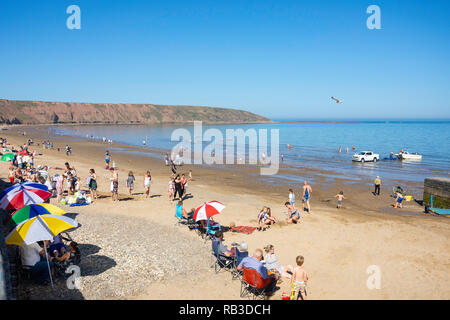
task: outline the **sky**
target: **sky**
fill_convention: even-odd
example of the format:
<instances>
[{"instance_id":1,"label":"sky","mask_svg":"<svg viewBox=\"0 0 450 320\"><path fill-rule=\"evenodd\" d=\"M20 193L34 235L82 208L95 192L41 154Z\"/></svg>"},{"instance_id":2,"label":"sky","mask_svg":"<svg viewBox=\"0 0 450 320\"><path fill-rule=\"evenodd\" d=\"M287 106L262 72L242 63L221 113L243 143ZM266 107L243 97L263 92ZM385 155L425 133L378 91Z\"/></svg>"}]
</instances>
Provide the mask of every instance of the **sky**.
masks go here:
<instances>
[{"instance_id":1,"label":"sky","mask_svg":"<svg viewBox=\"0 0 450 320\"><path fill-rule=\"evenodd\" d=\"M290 1L278 0L174 1L36 0L1 0L0 5L0 99L106 103L143 103L211 106L242 109L274 119L308 120L313 119L450 119L450 103L448 98L450 85L450 36L450 0L421 1L299 0ZM66 22L71 15L65 12L70 5L78 5L81 11L81 29L68 30ZM370 30L365 22L372 15L365 12L370 5L378 5L381 13L381 29ZM333 103L331 96L344 100L342 104Z\"/></svg>"}]
</instances>

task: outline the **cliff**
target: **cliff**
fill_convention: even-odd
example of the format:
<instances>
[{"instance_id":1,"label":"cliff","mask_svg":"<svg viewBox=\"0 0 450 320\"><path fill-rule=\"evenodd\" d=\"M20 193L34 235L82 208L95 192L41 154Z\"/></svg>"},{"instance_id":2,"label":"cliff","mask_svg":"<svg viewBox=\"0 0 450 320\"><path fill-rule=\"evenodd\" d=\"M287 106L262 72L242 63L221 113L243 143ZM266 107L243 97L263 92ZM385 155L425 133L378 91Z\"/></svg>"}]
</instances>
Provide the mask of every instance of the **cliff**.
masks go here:
<instances>
[{"instance_id":1,"label":"cliff","mask_svg":"<svg viewBox=\"0 0 450 320\"><path fill-rule=\"evenodd\" d=\"M179 106L144 104L105 104L83 103L47 102L35 101L20 101L0 99L0 124L30 124L87 123L139 123L143 124L162 123L175 123L188 122L196 120L203 121L207 123L238 123L271 122L271 120L249 112L240 110L220 108L193 106Z\"/></svg>"}]
</instances>

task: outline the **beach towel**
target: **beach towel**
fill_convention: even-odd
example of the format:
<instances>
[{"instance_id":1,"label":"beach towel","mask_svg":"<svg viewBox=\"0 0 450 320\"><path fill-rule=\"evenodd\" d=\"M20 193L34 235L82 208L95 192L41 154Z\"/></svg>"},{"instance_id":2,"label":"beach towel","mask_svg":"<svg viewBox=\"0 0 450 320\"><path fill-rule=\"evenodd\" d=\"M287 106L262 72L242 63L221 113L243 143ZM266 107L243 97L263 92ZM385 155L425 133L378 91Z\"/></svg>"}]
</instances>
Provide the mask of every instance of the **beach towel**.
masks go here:
<instances>
[{"instance_id":1,"label":"beach towel","mask_svg":"<svg viewBox=\"0 0 450 320\"><path fill-rule=\"evenodd\" d=\"M257 228L256 227L242 226L238 226L231 228L230 232L235 232L239 233L250 234L254 232Z\"/></svg>"},{"instance_id":2,"label":"beach towel","mask_svg":"<svg viewBox=\"0 0 450 320\"><path fill-rule=\"evenodd\" d=\"M82 206L89 205L89 203L85 202L83 203L74 203L70 204L70 207L78 206Z\"/></svg>"}]
</instances>

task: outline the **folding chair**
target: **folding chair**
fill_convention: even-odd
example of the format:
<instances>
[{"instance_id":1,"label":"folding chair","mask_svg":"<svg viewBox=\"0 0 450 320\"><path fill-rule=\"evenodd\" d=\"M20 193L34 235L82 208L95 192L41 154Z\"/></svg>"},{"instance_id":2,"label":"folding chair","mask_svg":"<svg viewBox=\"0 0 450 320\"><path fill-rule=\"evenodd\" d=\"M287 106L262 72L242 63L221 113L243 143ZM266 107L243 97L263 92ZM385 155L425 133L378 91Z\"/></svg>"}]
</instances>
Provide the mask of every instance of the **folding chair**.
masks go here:
<instances>
[{"instance_id":1,"label":"folding chair","mask_svg":"<svg viewBox=\"0 0 450 320\"><path fill-rule=\"evenodd\" d=\"M266 300L266 289L272 280L271 278L264 279L255 271L257 270L251 269L243 268L243 276L241 280L241 284L240 297L245 298L256 300Z\"/></svg>"},{"instance_id":2,"label":"folding chair","mask_svg":"<svg viewBox=\"0 0 450 320\"><path fill-rule=\"evenodd\" d=\"M207 240L213 240L213 238L216 232L217 231L221 230L221 228L220 224L214 221L210 218L208 218L206 227L204 235L204 241L206 244Z\"/></svg>"},{"instance_id":3,"label":"folding chair","mask_svg":"<svg viewBox=\"0 0 450 320\"><path fill-rule=\"evenodd\" d=\"M236 269L236 260L235 256L229 258L227 257L220 256L218 250L219 245L219 241L217 240L212 240L212 257L214 257L214 262L210 266L215 268L214 269L216 274L221 272L222 271L228 271L232 274L232 278L234 278L234 274Z\"/></svg>"}]
</instances>

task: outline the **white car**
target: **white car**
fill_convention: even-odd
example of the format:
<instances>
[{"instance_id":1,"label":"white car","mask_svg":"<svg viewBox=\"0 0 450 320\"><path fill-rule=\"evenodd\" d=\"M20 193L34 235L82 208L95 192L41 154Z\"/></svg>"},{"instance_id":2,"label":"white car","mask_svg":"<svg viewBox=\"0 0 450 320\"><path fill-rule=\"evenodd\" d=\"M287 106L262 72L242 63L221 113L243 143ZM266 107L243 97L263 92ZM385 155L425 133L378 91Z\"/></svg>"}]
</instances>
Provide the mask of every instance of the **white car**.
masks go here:
<instances>
[{"instance_id":1,"label":"white car","mask_svg":"<svg viewBox=\"0 0 450 320\"><path fill-rule=\"evenodd\" d=\"M379 154L376 154L371 151L362 151L358 153L353 154L352 161L358 162L362 162L362 163L371 161L376 162L380 159L380 158Z\"/></svg>"}]
</instances>

